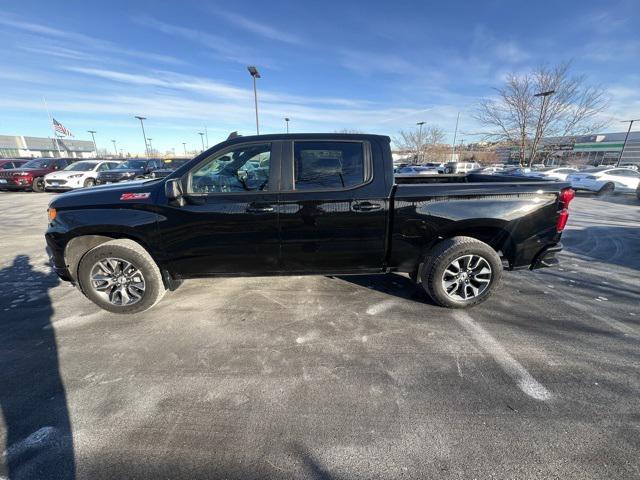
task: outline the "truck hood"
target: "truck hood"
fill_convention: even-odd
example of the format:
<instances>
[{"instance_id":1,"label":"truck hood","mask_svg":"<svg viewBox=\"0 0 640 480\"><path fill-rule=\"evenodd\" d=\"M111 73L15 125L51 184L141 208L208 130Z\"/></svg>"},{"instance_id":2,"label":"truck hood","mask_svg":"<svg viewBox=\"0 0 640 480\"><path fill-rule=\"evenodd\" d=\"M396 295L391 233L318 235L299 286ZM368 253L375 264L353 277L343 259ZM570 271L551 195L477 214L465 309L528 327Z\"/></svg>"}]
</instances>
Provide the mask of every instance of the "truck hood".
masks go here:
<instances>
[{"instance_id":1,"label":"truck hood","mask_svg":"<svg viewBox=\"0 0 640 480\"><path fill-rule=\"evenodd\" d=\"M84 189L74 190L55 196L48 206L53 208L60 209L75 207L91 208L93 206L113 205L143 203L152 203L153 198L157 190L162 187L163 182L156 180L141 180L122 183L102 185ZM128 199L123 198L123 194L143 194L143 196L138 198Z\"/></svg>"}]
</instances>

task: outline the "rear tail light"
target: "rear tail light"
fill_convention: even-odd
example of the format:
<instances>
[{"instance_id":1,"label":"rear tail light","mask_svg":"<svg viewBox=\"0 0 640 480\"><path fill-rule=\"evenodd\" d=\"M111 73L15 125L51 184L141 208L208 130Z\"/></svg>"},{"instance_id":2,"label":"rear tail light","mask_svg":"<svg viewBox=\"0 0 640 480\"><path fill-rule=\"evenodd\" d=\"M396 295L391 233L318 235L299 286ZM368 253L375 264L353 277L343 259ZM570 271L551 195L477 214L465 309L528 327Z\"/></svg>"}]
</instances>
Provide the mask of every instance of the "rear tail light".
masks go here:
<instances>
[{"instance_id":1,"label":"rear tail light","mask_svg":"<svg viewBox=\"0 0 640 480\"><path fill-rule=\"evenodd\" d=\"M569 217L568 207L571 202L575 197L575 191L570 188L562 189L559 195L559 201L561 209L557 222L556 228L558 233L562 232L565 228Z\"/></svg>"}]
</instances>

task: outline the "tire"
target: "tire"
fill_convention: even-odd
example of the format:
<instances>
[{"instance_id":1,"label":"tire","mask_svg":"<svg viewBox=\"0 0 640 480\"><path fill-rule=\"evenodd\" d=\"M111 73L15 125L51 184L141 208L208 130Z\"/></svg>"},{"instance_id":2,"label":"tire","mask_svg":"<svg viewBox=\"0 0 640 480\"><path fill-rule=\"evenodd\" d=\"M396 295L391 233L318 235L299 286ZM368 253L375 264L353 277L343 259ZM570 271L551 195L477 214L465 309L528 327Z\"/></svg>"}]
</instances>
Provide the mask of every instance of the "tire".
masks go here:
<instances>
[{"instance_id":1,"label":"tire","mask_svg":"<svg viewBox=\"0 0 640 480\"><path fill-rule=\"evenodd\" d=\"M95 184L95 179L91 178L87 178L83 183L83 187L86 188L93 187Z\"/></svg>"},{"instance_id":2,"label":"tire","mask_svg":"<svg viewBox=\"0 0 640 480\"><path fill-rule=\"evenodd\" d=\"M615 189L615 184L610 182L607 182L601 189L597 191L597 195L600 196L610 195L614 193Z\"/></svg>"},{"instance_id":3,"label":"tire","mask_svg":"<svg viewBox=\"0 0 640 480\"><path fill-rule=\"evenodd\" d=\"M467 308L483 302L488 299L500 282L502 274L502 261L494 249L485 243L473 238L460 236L444 240L435 246L428 255L428 259L422 271L422 286L435 303L441 306L449 308ZM460 268L456 271L455 261ZM446 283L450 283L450 288L445 287ZM460 275L451 275L452 272Z\"/></svg>"},{"instance_id":4,"label":"tire","mask_svg":"<svg viewBox=\"0 0 640 480\"><path fill-rule=\"evenodd\" d=\"M32 188L33 192L40 193L44 192L45 188L44 179L43 177L39 177L35 178L32 184Z\"/></svg>"},{"instance_id":5,"label":"tire","mask_svg":"<svg viewBox=\"0 0 640 480\"><path fill-rule=\"evenodd\" d=\"M81 290L87 298L103 309L113 313L124 314L132 314L144 311L155 305L165 293L165 289L159 268L153 259L145 249L136 242L129 240L113 240L102 244L88 251L81 259L78 270L78 280ZM127 263L136 269L136 273L129 267ZM96 281L98 277L102 278Z\"/></svg>"}]
</instances>

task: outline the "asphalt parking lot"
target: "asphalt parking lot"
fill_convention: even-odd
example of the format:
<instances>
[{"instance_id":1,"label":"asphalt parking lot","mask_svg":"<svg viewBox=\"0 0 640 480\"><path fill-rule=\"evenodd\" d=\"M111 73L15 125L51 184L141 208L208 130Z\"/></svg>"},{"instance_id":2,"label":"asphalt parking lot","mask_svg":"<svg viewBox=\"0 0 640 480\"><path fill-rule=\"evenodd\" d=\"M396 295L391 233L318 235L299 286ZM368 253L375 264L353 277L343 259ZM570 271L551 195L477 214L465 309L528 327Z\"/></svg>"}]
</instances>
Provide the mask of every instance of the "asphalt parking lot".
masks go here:
<instances>
[{"instance_id":1,"label":"asphalt parking lot","mask_svg":"<svg viewBox=\"0 0 640 480\"><path fill-rule=\"evenodd\" d=\"M407 478L640 478L640 203L634 197L578 198L574 201L560 269L506 273L500 292L483 305L463 312L437 308L404 276L241 278L189 281L151 310L133 317L115 316L98 309L71 286L59 282L48 268L43 239L49 194L0 192L0 467L0 478L71 478L94 479L135 478L302 478L325 479Z\"/></svg>"}]
</instances>

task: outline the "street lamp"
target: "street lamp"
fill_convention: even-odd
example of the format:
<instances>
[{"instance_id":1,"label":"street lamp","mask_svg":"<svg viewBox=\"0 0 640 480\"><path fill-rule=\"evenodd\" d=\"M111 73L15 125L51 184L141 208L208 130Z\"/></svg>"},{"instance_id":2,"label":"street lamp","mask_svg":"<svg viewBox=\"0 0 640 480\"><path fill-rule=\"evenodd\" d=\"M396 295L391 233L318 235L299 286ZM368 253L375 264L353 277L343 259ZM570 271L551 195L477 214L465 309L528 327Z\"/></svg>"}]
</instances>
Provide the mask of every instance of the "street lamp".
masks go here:
<instances>
[{"instance_id":1,"label":"street lamp","mask_svg":"<svg viewBox=\"0 0 640 480\"><path fill-rule=\"evenodd\" d=\"M624 140L623 145L616 167L619 167L622 159L627 142L632 126L634 122L639 122L640 120L640 119L634 119L630 120L622 121L622 123L629 123L629 127Z\"/></svg>"},{"instance_id":2,"label":"street lamp","mask_svg":"<svg viewBox=\"0 0 640 480\"><path fill-rule=\"evenodd\" d=\"M555 93L555 90L548 90L550 91L541 92L534 95L534 97L542 97L541 107L537 126L529 164L530 166L534 161L537 148L542 132L542 120L544 116L547 100L548 97Z\"/></svg>"},{"instance_id":3,"label":"street lamp","mask_svg":"<svg viewBox=\"0 0 640 480\"><path fill-rule=\"evenodd\" d=\"M253 79L254 99L255 106L256 128L257 135L259 135L258 107L256 80L257 78L261 78L260 74L255 66L248 66L247 68L249 72Z\"/></svg>"},{"instance_id":4,"label":"street lamp","mask_svg":"<svg viewBox=\"0 0 640 480\"><path fill-rule=\"evenodd\" d=\"M98 132L91 130L88 131L88 133L91 133L93 141L95 153L96 153L96 157L98 157L97 147L96 145L95 138L94 134Z\"/></svg>"},{"instance_id":5,"label":"street lamp","mask_svg":"<svg viewBox=\"0 0 640 480\"><path fill-rule=\"evenodd\" d=\"M186 142L182 142L185 156L189 156L187 154L186 146Z\"/></svg>"},{"instance_id":6,"label":"street lamp","mask_svg":"<svg viewBox=\"0 0 640 480\"><path fill-rule=\"evenodd\" d=\"M456 141L458 128L460 115L460 112L458 112L457 117L452 147L452 151L451 162L455 162L455 155Z\"/></svg>"},{"instance_id":7,"label":"street lamp","mask_svg":"<svg viewBox=\"0 0 640 480\"><path fill-rule=\"evenodd\" d=\"M202 147L202 151L206 150L205 149L204 140L204 133L202 132L198 132L198 133L201 137Z\"/></svg>"},{"instance_id":8,"label":"street lamp","mask_svg":"<svg viewBox=\"0 0 640 480\"><path fill-rule=\"evenodd\" d=\"M150 138L147 138L148 142L148 146L149 156L152 156L153 154L153 150L151 140L152 142L152 138L148 137Z\"/></svg>"},{"instance_id":9,"label":"street lamp","mask_svg":"<svg viewBox=\"0 0 640 480\"><path fill-rule=\"evenodd\" d=\"M136 119L140 120L144 141L146 156L149 157L149 152L147 142L147 140L144 128L143 120L146 120L146 117L139 116L135 116Z\"/></svg>"},{"instance_id":10,"label":"street lamp","mask_svg":"<svg viewBox=\"0 0 640 480\"><path fill-rule=\"evenodd\" d=\"M286 117L284 119L286 123L286 133L289 133L289 124L290 118Z\"/></svg>"},{"instance_id":11,"label":"street lamp","mask_svg":"<svg viewBox=\"0 0 640 480\"><path fill-rule=\"evenodd\" d=\"M422 163L422 146L423 142L422 131L423 125L427 122L421 121L416 123L419 127L418 149L418 159L419 163Z\"/></svg>"},{"instance_id":12,"label":"street lamp","mask_svg":"<svg viewBox=\"0 0 640 480\"><path fill-rule=\"evenodd\" d=\"M115 155L118 156L118 151L116 145L116 140L114 139L110 140L112 141L114 148Z\"/></svg>"}]
</instances>

